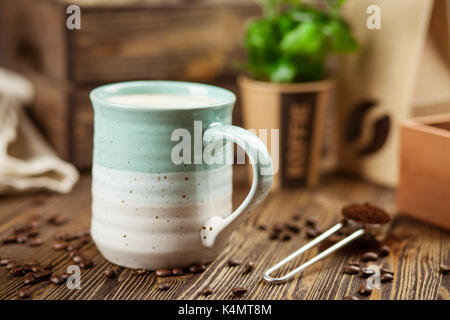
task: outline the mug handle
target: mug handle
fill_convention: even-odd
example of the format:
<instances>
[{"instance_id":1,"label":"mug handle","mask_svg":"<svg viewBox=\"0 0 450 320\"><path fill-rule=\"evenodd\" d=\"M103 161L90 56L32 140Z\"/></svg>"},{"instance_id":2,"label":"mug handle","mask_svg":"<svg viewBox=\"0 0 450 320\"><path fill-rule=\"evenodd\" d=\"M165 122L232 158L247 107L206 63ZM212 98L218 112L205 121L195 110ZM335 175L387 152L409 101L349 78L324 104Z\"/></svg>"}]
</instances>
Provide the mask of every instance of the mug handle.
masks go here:
<instances>
[{"instance_id":1,"label":"mug handle","mask_svg":"<svg viewBox=\"0 0 450 320\"><path fill-rule=\"evenodd\" d=\"M244 149L248 156L253 170L253 180L251 188L246 198L238 208L227 217L214 216L208 219L204 224L205 228L201 229L200 234L203 247L212 248L217 244L221 244L225 242L229 235L242 221L248 217L252 210L259 206L269 193L273 177L272 160L265 144L254 134L240 127L218 123L209 126L206 130L203 137L203 144L218 143L223 144L227 142L232 142Z\"/></svg>"}]
</instances>

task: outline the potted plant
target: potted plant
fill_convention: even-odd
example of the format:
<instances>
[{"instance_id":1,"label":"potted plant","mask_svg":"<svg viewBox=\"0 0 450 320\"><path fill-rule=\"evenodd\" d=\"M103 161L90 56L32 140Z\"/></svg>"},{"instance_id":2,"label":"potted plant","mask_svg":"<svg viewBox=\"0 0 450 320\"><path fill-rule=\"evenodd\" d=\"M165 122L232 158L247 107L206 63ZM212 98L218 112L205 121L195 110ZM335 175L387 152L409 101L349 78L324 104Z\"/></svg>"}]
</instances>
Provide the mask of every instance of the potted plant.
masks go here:
<instances>
[{"instance_id":1,"label":"potted plant","mask_svg":"<svg viewBox=\"0 0 450 320\"><path fill-rule=\"evenodd\" d=\"M268 147L274 154L279 146L278 173L274 177L274 189L284 186L315 186L318 181L318 161L320 153L323 127L324 111L333 82L326 70L327 62L332 54L348 53L358 49L358 44L352 35L349 27L340 14L340 7L345 0L330 0L313 3L290 0L258 0L263 9L263 16L248 23L245 36L246 61L244 65L247 75L238 77L245 127L256 129L279 129L279 145L268 137Z\"/></svg>"}]
</instances>

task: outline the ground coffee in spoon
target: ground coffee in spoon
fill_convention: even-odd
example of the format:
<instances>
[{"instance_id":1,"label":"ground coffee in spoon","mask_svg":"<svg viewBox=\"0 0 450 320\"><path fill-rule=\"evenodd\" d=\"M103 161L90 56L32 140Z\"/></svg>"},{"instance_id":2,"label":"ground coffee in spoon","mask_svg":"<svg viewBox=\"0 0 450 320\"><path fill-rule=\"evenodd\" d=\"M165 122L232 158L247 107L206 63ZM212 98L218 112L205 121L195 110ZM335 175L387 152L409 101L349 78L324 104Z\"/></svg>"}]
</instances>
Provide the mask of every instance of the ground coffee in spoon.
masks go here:
<instances>
[{"instance_id":1,"label":"ground coffee in spoon","mask_svg":"<svg viewBox=\"0 0 450 320\"><path fill-rule=\"evenodd\" d=\"M346 218L358 222L365 224L384 224L388 223L391 219L389 215L386 211L381 208L372 205L368 203L362 204L351 204L347 206L342 209L342 215Z\"/></svg>"}]
</instances>

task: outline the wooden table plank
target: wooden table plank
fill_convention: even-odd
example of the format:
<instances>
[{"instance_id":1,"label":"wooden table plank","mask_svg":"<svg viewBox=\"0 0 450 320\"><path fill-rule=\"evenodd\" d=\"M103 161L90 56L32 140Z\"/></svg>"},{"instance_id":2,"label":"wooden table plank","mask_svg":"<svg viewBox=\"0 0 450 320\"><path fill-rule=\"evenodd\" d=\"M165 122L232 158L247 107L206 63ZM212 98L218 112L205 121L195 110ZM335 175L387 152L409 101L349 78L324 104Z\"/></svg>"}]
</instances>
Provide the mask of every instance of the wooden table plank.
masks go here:
<instances>
[{"instance_id":1,"label":"wooden table plank","mask_svg":"<svg viewBox=\"0 0 450 320\"><path fill-rule=\"evenodd\" d=\"M173 287L167 291L157 290L158 278L153 274L135 275L129 269L119 268L119 277L107 280L102 274L105 269L114 266L101 257L93 244L83 250L83 254L94 260L94 268L82 271L81 290L73 289L44 282L32 286L33 299L205 299L199 294L206 284L214 288L214 293L206 299L236 299L231 294L232 287L243 286L250 289L243 299L341 299L346 295L355 295L364 279L358 276L349 276L342 273L343 266L350 260L357 260L362 251L357 248L345 248L307 269L302 275L287 283L275 285L265 283L261 278L263 271L308 241L303 231L289 241L272 241L268 239L268 232L258 230L257 225L288 221L294 213L316 218L321 228L329 227L339 221L339 210L343 205L357 201L368 201L384 207L391 212L395 211L395 194L392 190L371 185L348 177L332 176L324 180L318 190L310 191L296 189L270 195L260 208L232 236L229 244L217 259L211 263L203 274L197 275L189 274L168 279ZM450 263L450 233L403 217L395 217L386 240L391 246L391 255L376 263L389 266L395 273L393 283L382 284L381 290L374 290L369 299L449 299L450 278L438 272L439 263ZM43 223L41 235L45 243L36 249L17 244L0 246L0 257L14 257L19 263L36 258L42 263L57 262L56 273L61 273L72 263L65 252L51 250L53 241L52 236L55 231L76 231L90 224L90 176L84 174L75 189L70 195L48 195L48 199L42 204L36 203L36 195L7 196L0 197L0 235L4 236L28 217L38 207L44 217L59 213L70 217L70 222L58 228ZM16 290L22 286L22 277L13 278L5 267L0 267L0 299L16 299ZM256 260L255 271L244 275L242 266L230 267L226 264L230 256L245 261ZM284 270L294 267L315 255L320 249L316 248L291 262ZM235 207L245 196L248 190L240 188L235 190L234 201Z\"/></svg>"}]
</instances>

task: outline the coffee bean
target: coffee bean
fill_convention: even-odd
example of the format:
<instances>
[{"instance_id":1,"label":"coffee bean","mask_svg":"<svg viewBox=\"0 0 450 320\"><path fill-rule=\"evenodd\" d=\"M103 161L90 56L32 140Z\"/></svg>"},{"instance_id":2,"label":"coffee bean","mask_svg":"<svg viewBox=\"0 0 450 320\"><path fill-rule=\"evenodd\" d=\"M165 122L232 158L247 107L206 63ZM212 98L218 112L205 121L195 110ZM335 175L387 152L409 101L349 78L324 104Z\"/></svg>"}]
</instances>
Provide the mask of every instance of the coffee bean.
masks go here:
<instances>
[{"instance_id":1,"label":"coffee bean","mask_svg":"<svg viewBox=\"0 0 450 320\"><path fill-rule=\"evenodd\" d=\"M92 267L93 265L93 261L89 259L86 259L82 260L79 264L79 266L83 269L87 269Z\"/></svg>"},{"instance_id":2,"label":"coffee bean","mask_svg":"<svg viewBox=\"0 0 450 320\"><path fill-rule=\"evenodd\" d=\"M143 275L147 273L147 270L145 269L134 269L133 272L133 274L138 275Z\"/></svg>"},{"instance_id":3,"label":"coffee bean","mask_svg":"<svg viewBox=\"0 0 450 320\"><path fill-rule=\"evenodd\" d=\"M57 264L57 263L53 261L54 262L48 262L48 263L43 265L42 268L46 270L53 270L53 269Z\"/></svg>"},{"instance_id":4,"label":"coffee bean","mask_svg":"<svg viewBox=\"0 0 450 320\"><path fill-rule=\"evenodd\" d=\"M361 260L364 261L376 261L378 258L378 254L374 252L369 252L371 251L367 252L366 252L362 255Z\"/></svg>"},{"instance_id":5,"label":"coffee bean","mask_svg":"<svg viewBox=\"0 0 450 320\"><path fill-rule=\"evenodd\" d=\"M267 230L267 225L266 224L262 224L258 226L259 231L260 230L264 230L262 231Z\"/></svg>"},{"instance_id":6,"label":"coffee bean","mask_svg":"<svg viewBox=\"0 0 450 320\"><path fill-rule=\"evenodd\" d=\"M354 261L350 261L349 260L348 265L354 266L358 266L359 268L360 264L361 263Z\"/></svg>"},{"instance_id":7,"label":"coffee bean","mask_svg":"<svg viewBox=\"0 0 450 320\"><path fill-rule=\"evenodd\" d=\"M67 248L68 244L68 242L64 241L58 241L53 244L53 249L56 250L63 250Z\"/></svg>"},{"instance_id":8,"label":"coffee bean","mask_svg":"<svg viewBox=\"0 0 450 320\"><path fill-rule=\"evenodd\" d=\"M79 256L81 256L80 252L76 250L72 251L70 251L69 254L69 258L73 259L74 257L78 255Z\"/></svg>"},{"instance_id":9,"label":"coffee bean","mask_svg":"<svg viewBox=\"0 0 450 320\"><path fill-rule=\"evenodd\" d=\"M61 274L60 277L63 281L66 281L70 276L71 275L65 272Z\"/></svg>"},{"instance_id":10,"label":"coffee bean","mask_svg":"<svg viewBox=\"0 0 450 320\"><path fill-rule=\"evenodd\" d=\"M284 232L280 234L280 239L283 241L287 241L291 240L292 236L288 232Z\"/></svg>"},{"instance_id":11,"label":"coffee bean","mask_svg":"<svg viewBox=\"0 0 450 320\"><path fill-rule=\"evenodd\" d=\"M190 266L189 269L191 273L201 273L205 271L206 270L206 266L203 264L194 264Z\"/></svg>"},{"instance_id":12,"label":"coffee bean","mask_svg":"<svg viewBox=\"0 0 450 320\"><path fill-rule=\"evenodd\" d=\"M375 274L375 270L370 268L361 268L362 276L366 278L370 276Z\"/></svg>"},{"instance_id":13,"label":"coffee bean","mask_svg":"<svg viewBox=\"0 0 450 320\"><path fill-rule=\"evenodd\" d=\"M68 246L66 248L67 251L72 251L80 249L83 245L84 244L79 241L76 242L68 244Z\"/></svg>"},{"instance_id":14,"label":"coffee bean","mask_svg":"<svg viewBox=\"0 0 450 320\"><path fill-rule=\"evenodd\" d=\"M72 261L77 264L78 264L85 260L85 257L80 254L76 254L78 255L74 255L72 258Z\"/></svg>"},{"instance_id":15,"label":"coffee bean","mask_svg":"<svg viewBox=\"0 0 450 320\"><path fill-rule=\"evenodd\" d=\"M359 289L358 292L359 293L362 295L363 295L367 296L371 294L372 290L372 289L367 286L366 284L362 284Z\"/></svg>"},{"instance_id":16,"label":"coffee bean","mask_svg":"<svg viewBox=\"0 0 450 320\"><path fill-rule=\"evenodd\" d=\"M448 274L450 271L450 265L442 264L440 264L439 269L440 273L444 274Z\"/></svg>"},{"instance_id":17,"label":"coffee bean","mask_svg":"<svg viewBox=\"0 0 450 320\"><path fill-rule=\"evenodd\" d=\"M314 238L318 236L320 232L317 229L313 228L307 228L306 230L306 234L307 238Z\"/></svg>"},{"instance_id":18,"label":"coffee bean","mask_svg":"<svg viewBox=\"0 0 450 320\"><path fill-rule=\"evenodd\" d=\"M213 289L209 286L205 286L202 291L201 294L204 296L208 296L212 294L213 293Z\"/></svg>"},{"instance_id":19,"label":"coffee bean","mask_svg":"<svg viewBox=\"0 0 450 320\"><path fill-rule=\"evenodd\" d=\"M156 275L160 277L167 277L172 275L172 271L169 269L157 269L155 272Z\"/></svg>"},{"instance_id":20,"label":"coffee bean","mask_svg":"<svg viewBox=\"0 0 450 320\"><path fill-rule=\"evenodd\" d=\"M68 218L58 214L50 216L47 220L48 223L53 225L58 226L64 224L68 221Z\"/></svg>"},{"instance_id":21,"label":"coffee bean","mask_svg":"<svg viewBox=\"0 0 450 320\"><path fill-rule=\"evenodd\" d=\"M17 290L17 294L21 299L25 299L26 298L31 297L31 291L27 288L21 288Z\"/></svg>"},{"instance_id":22,"label":"coffee bean","mask_svg":"<svg viewBox=\"0 0 450 320\"><path fill-rule=\"evenodd\" d=\"M294 214L291 218L293 219L291 220L297 221L301 219L301 215L299 214Z\"/></svg>"},{"instance_id":23,"label":"coffee bean","mask_svg":"<svg viewBox=\"0 0 450 320\"><path fill-rule=\"evenodd\" d=\"M389 282L393 280L393 275L389 273L385 273L381 274L381 281L384 282Z\"/></svg>"},{"instance_id":24,"label":"coffee bean","mask_svg":"<svg viewBox=\"0 0 450 320\"><path fill-rule=\"evenodd\" d=\"M38 272L44 270L41 266L32 266L31 269L31 271L35 273L36 272Z\"/></svg>"},{"instance_id":25,"label":"coffee bean","mask_svg":"<svg viewBox=\"0 0 450 320\"><path fill-rule=\"evenodd\" d=\"M272 225L272 231L277 232L281 232L283 229L283 225L279 223L276 223Z\"/></svg>"},{"instance_id":26,"label":"coffee bean","mask_svg":"<svg viewBox=\"0 0 450 320\"><path fill-rule=\"evenodd\" d=\"M380 273L382 274L386 274L384 273L394 275L394 272L386 268L380 268Z\"/></svg>"},{"instance_id":27,"label":"coffee bean","mask_svg":"<svg viewBox=\"0 0 450 320\"><path fill-rule=\"evenodd\" d=\"M360 300L355 296L349 295L351 296L346 296L345 295L344 300Z\"/></svg>"},{"instance_id":28,"label":"coffee bean","mask_svg":"<svg viewBox=\"0 0 450 320\"><path fill-rule=\"evenodd\" d=\"M8 257L4 257L0 259L0 265L6 265L10 263L13 259L12 259Z\"/></svg>"},{"instance_id":29,"label":"coffee bean","mask_svg":"<svg viewBox=\"0 0 450 320\"><path fill-rule=\"evenodd\" d=\"M284 228L288 230L295 234L299 233L300 231L300 229L296 224L287 222L286 224L285 222Z\"/></svg>"},{"instance_id":30,"label":"coffee bean","mask_svg":"<svg viewBox=\"0 0 450 320\"><path fill-rule=\"evenodd\" d=\"M23 280L24 280L24 285L32 285L30 284L34 283L35 279L32 272L27 272L29 273L26 273Z\"/></svg>"},{"instance_id":31,"label":"coffee bean","mask_svg":"<svg viewBox=\"0 0 450 320\"><path fill-rule=\"evenodd\" d=\"M38 266L40 265L39 261L35 260L31 260L27 262L24 265L24 266L32 268L30 267L34 266Z\"/></svg>"},{"instance_id":32,"label":"coffee bean","mask_svg":"<svg viewBox=\"0 0 450 320\"><path fill-rule=\"evenodd\" d=\"M172 270L172 274L175 276L180 276L184 274L184 272L182 268L173 268Z\"/></svg>"},{"instance_id":33,"label":"coffee bean","mask_svg":"<svg viewBox=\"0 0 450 320\"><path fill-rule=\"evenodd\" d=\"M31 247L34 247L39 246L43 244L43 240L40 238L34 238L36 239L32 239L29 243L28 245Z\"/></svg>"},{"instance_id":34,"label":"coffee bean","mask_svg":"<svg viewBox=\"0 0 450 320\"><path fill-rule=\"evenodd\" d=\"M4 244L16 243L16 235L8 235L10 236L6 236L1 239L1 242Z\"/></svg>"},{"instance_id":35,"label":"coffee bean","mask_svg":"<svg viewBox=\"0 0 450 320\"><path fill-rule=\"evenodd\" d=\"M346 274L352 275L359 274L360 272L360 268L356 266L346 266L345 265L343 273L344 272Z\"/></svg>"},{"instance_id":36,"label":"coffee bean","mask_svg":"<svg viewBox=\"0 0 450 320\"><path fill-rule=\"evenodd\" d=\"M272 231L269 235L269 239L272 240L277 240L278 238L280 233L278 232L276 232Z\"/></svg>"},{"instance_id":37,"label":"coffee bean","mask_svg":"<svg viewBox=\"0 0 450 320\"><path fill-rule=\"evenodd\" d=\"M56 232L53 236L54 239L57 240L62 240L66 241L70 240L71 237L70 236L67 232L59 231L60 232Z\"/></svg>"},{"instance_id":38,"label":"coffee bean","mask_svg":"<svg viewBox=\"0 0 450 320\"><path fill-rule=\"evenodd\" d=\"M380 249L379 254L381 257L388 256L390 253L390 247L386 245L383 245Z\"/></svg>"},{"instance_id":39,"label":"coffee bean","mask_svg":"<svg viewBox=\"0 0 450 320\"><path fill-rule=\"evenodd\" d=\"M306 225L311 227L315 227L317 224L316 220L314 218L308 217L307 219L306 217L305 223Z\"/></svg>"},{"instance_id":40,"label":"coffee bean","mask_svg":"<svg viewBox=\"0 0 450 320\"><path fill-rule=\"evenodd\" d=\"M102 273L104 274L106 278L111 279L116 277L117 275L116 271L113 269L107 269Z\"/></svg>"},{"instance_id":41,"label":"coffee bean","mask_svg":"<svg viewBox=\"0 0 450 320\"><path fill-rule=\"evenodd\" d=\"M16 242L20 244L22 244L27 242L28 238L27 234L23 233L21 233L16 236Z\"/></svg>"},{"instance_id":42,"label":"coffee bean","mask_svg":"<svg viewBox=\"0 0 450 320\"><path fill-rule=\"evenodd\" d=\"M6 266L7 269L10 270L17 266L17 264L15 260L11 260Z\"/></svg>"},{"instance_id":43,"label":"coffee bean","mask_svg":"<svg viewBox=\"0 0 450 320\"><path fill-rule=\"evenodd\" d=\"M36 281L42 281L47 279L51 276L52 272L48 270L41 270L34 273L33 272L33 277L34 277Z\"/></svg>"},{"instance_id":44,"label":"coffee bean","mask_svg":"<svg viewBox=\"0 0 450 320\"><path fill-rule=\"evenodd\" d=\"M50 278L50 282L51 282L58 285L63 283L65 282L60 276L56 275L52 275Z\"/></svg>"},{"instance_id":45,"label":"coffee bean","mask_svg":"<svg viewBox=\"0 0 450 320\"><path fill-rule=\"evenodd\" d=\"M249 291L245 288L241 287L235 287L237 288L233 288L232 291L233 294L239 297L242 296L248 292Z\"/></svg>"},{"instance_id":46,"label":"coffee bean","mask_svg":"<svg viewBox=\"0 0 450 320\"><path fill-rule=\"evenodd\" d=\"M234 266L238 266L238 265L242 264L242 261L239 260L234 258L232 258L228 260L228 265L232 267Z\"/></svg>"},{"instance_id":47,"label":"coffee bean","mask_svg":"<svg viewBox=\"0 0 450 320\"><path fill-rule=\"evenodd\" d=\"M89 235L84 235L86 236L82 236L79 241L80 241L81 244L86 244L92 241L91 236Z\"/></svg>"},{"instance_id":48,"label":"coffee bean","mask_svg":"<svg viewBox=\"0 0 450 320\"><path fill-rule=\"evenodd\" d=\"M244 273L249 273L254 269L255 263L256 262L250 261L248 262L244 265Z\"/></svg>"},{"instance_id":49,"label":"coffee bean","mask_svg":"<svg viewBox=\"0 0 450 320\"><path fill-rule=\"evenodd\" d=\"M16 266L10 270L10 274L13 276L20 276L24 274L24 267L22 265L18 265Z\"/></svg>"},{"instance_id":50,"label":"coffee bean","mask_svg":"<svg viewBox=\"0 0 450 320\"><path fill-rule=\"evenodd\" d=\"M170 289L170 283L166 281L162 281L158 283L158 288L163 291L166 291Z\"/></svg>"}]
</instances>

